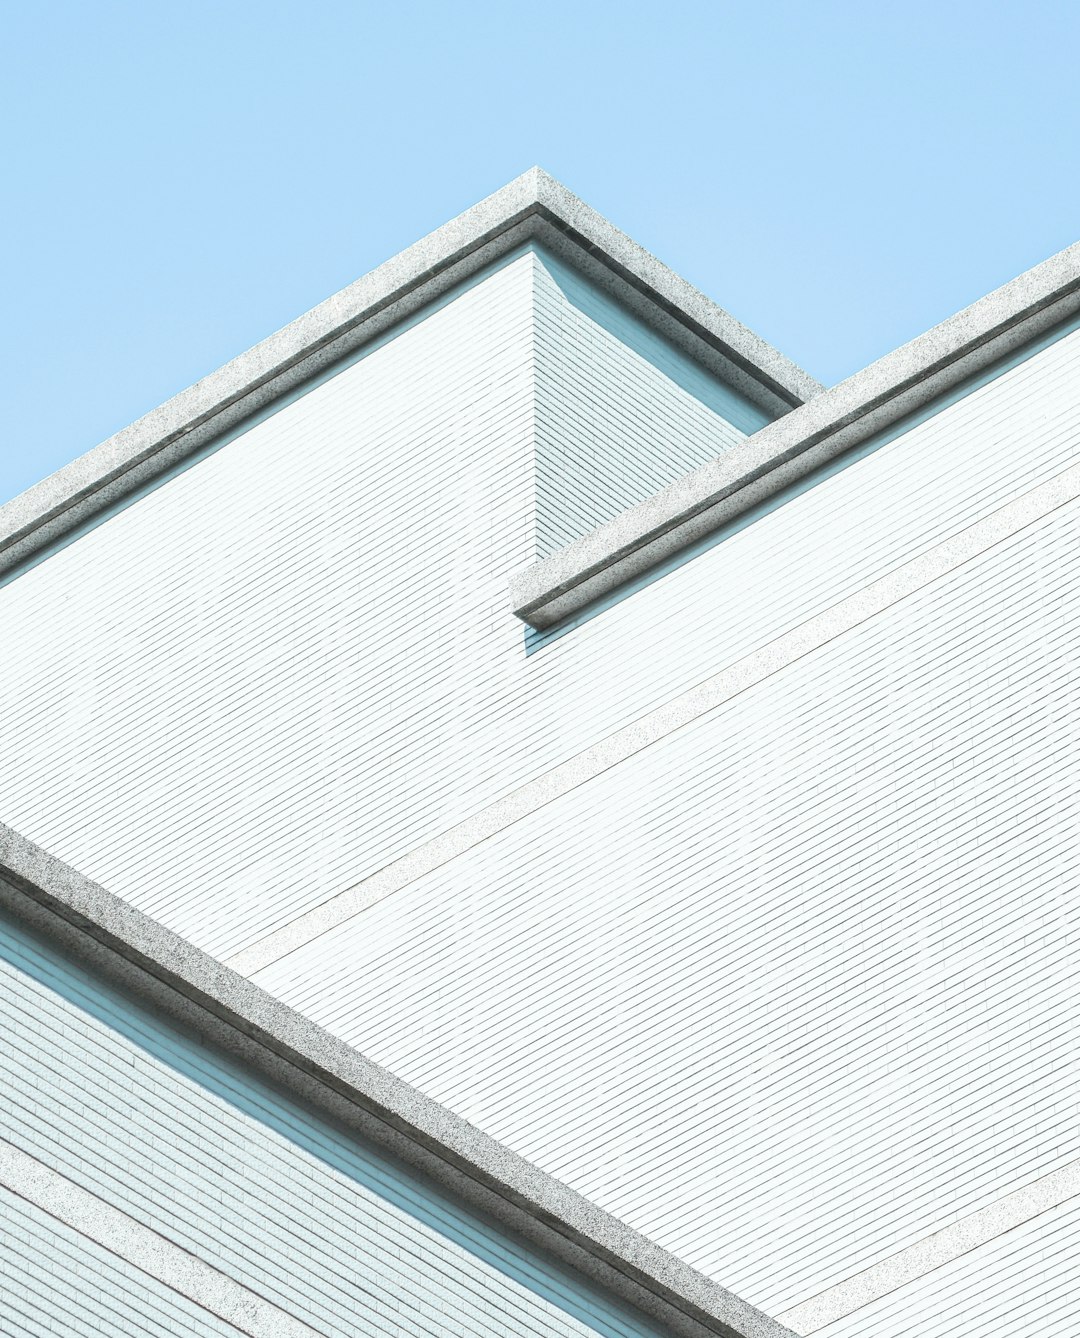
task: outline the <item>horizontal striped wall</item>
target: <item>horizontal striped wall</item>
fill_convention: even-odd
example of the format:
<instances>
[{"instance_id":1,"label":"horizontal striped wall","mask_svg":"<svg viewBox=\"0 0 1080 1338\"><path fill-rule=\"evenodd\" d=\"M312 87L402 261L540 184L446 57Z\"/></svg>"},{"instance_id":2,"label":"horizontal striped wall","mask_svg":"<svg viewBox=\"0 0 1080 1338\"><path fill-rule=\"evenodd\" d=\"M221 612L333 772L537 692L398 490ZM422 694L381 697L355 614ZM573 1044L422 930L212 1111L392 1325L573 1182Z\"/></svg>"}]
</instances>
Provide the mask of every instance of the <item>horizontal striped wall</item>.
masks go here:
<instances>
[{"instance_id":1,"label":"horizontal striped wall","mask_svg":"<svg viewBox=\"0 0 1080 1338\"><path fill-rule=\"evenodd\" d=\"M701 464L726 451L770 420L766 413L706 371L567 266L541 251L536 255L536 432L537 552L542 557L567 544Z\"/></svg>"},{"instance_id":2,"label":"horizontal striped wall","mask_svg":"<svg viewBox=\"0 0 1080 1338\"><path fill-rule=\"evenodd\" d=\"M0 1036L0 1108L3 1138L73 1185L194 1256L325 1338L358 1334L453 1338L505 1335L644 1338L656 1330L450 1201L361 1141L322 1123L308 1110L118 994L5 920L0 923L0 994L5 1024ZM119 1266L103 1267L100 1249L27 1213L26 1241L52 1232L70 1261L69 1294L98 1274L103 1303L129 1312L151 1297L143 1320L150 1334L184 1332L186 1308L176 1303L176 1327L148 1322L172 1303ZM13 1242L31 1302L51 1265L25 1257L17 1235ZM40 1312L63 1304L63 1288L40 1299ZM208 1322L198 1333L235 1332ZM108 1332L142 1331L118 1325Z\"/></svg>"},{"instance_id":3,"label":"horizontal striped wall","mask_svg":"<svg viewBox=\"0 0 1080 1338\"><path fill-rule=\"evenodd\" d=\"M1075 898L1080 857L1080 704L1075 689L1080 637L1080 502L1072 502L753 686L720 708L601 774L259 973L259 983L769 1313L779 1313L1077 1157L1075 1044L1080 1007L1075 981Z\"/></svg>"},{"instance_id":4,"label":"horizontal striped wall","mask_svg":"<svg viewBox=\"0 0 1080 1338\"><path fill-rule=\"evenodd\" d=\"M442 819L412 795L417 731L429 756L457 750L461 714L451 708L454 684L471 681L510 567L532 555L533 261L521 254L287 403L0 588L0 617L14 654L1 659L0 815L16 829L195 941L225 948L266 921L336 890L357 864L356 839L411 843Z\"/></svg>"},{"instance_id":5,"label":"horizontal striped wall","mask_svg":"<svg viewBox=\"0 0 1080 1338\"><path fill-rule=\"evenodd\" d=\"M753 411L553 260L527 249L435 306L394 335L0 587L0 617L11 653L0 660L0 816L23 833L201 945L226 956L460 817L491 787L488 724L497 703L513 712L531 684L521 626L506 611L506 574L536 554L538 472L551 516L553 470L585 470L591 455L580 451L602 418L611 424L596 456L623 473L580 524L593 524L737 436L721 409L752 427ZM658 453L628 474L631 454ZM583 394L580 375L591 377L596 401ZM561 419L553 413L556 391L567 399Z\"/></svg>"},{"instance_id":6,"label":"horizontal striped wall","mask_svg":"<svg viewBox=\"0 0 1080 1338\"><path fill-rule=\"evenodd\" d=\"M835 470L732 529L680 566L561 633L535 641L508 618L504 601L492 609L489 632L472 677L454 685L446 709L456 711L458 734L452 745L425 752L422 731L398 735L396 759L408 775L409 800L427 811L427 837L460 821L790 629L1049 478L1080 457L1080 334L1074 329L899 431L869 445ZM384 824L385 807L376 785L363 790L365 825L350 847L356 863L341 870L341 887L353 885L411 847Z\"/></svg>"},{"instance_id":7,"label":"horizontal striped wall","mask_svg":"<svg viewBox=\"0 0 1080 1338\"><path fill-rule=\"evenodd\" d=\"M507 612L506 574L533 554L533 428L536 259L519 257L0 588L0 618L13 653L0 657L0 818L209 951L228 957L795 625L1063 469L1080 451L1080 332L1056 337L726 533L691 559L559 635L536 640Z\"/></svg>"}]
</instances>

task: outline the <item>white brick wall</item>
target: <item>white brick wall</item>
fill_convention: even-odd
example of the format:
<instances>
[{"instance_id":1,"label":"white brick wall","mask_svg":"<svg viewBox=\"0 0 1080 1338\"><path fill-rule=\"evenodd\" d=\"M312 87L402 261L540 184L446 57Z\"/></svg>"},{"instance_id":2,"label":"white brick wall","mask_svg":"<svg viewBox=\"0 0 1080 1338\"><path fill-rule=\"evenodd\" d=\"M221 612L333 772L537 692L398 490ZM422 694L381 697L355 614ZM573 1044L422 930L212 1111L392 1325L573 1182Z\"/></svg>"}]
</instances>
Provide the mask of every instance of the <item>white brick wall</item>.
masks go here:
<instances>
[{"instance_id":1,"label":"white brick wall","mask_svg":"<svg viewBox=\"0 0 1080 1338\"><path fill-rule=\"evenodd\" d=\"M509 566L532 553L532 258L525 254L294 400L0 589L0 617L18 654L3 657L0 812L9 824L194 940L225 950L261 925L337 890L358 865L357 839L375 851L416 841L453 805L416 795L415 779L433 753L453 751L470 699L449 710L448 685L480 677L481 650Z\"/></svg>"},{"instance_id":2,"label":"white brick wall","mask_svg":"<svg viewBox=\"0 0 1080 1338\"><path fill-rule=\"evenodd\" d=\"M538 647L506 612L506 574L532 553L532 258L524 255L504 270L0 588L0 619L14 653L0 659L0 818L210 951L228 956L426 840L1061 469L1076 455L1080 429L1076 331L748 522L672 572Z\"/></svg>"}]
</instances>

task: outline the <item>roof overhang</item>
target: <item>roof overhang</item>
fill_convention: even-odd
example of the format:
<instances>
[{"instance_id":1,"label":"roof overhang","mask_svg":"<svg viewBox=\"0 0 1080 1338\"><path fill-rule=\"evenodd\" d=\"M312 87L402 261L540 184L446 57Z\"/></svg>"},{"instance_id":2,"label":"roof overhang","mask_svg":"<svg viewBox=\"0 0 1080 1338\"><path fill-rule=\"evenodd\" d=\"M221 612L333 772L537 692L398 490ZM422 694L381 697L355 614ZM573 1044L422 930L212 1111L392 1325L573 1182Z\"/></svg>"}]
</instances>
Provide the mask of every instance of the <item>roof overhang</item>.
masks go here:
<instances>
[{"instance_id":1,"label":"roof overhang","mask_svg":"<svg viewBox=\"0 0 1080 1338\"><path fill-rule=\"evenodd\" d=\"M564 548L516 574L510 582L510 603L517 616L538 629L551 627L716 530L825 463L1080 311L1080 243L1076 243L787 415L763 427L745 441Z\"/></svg>"},{"instance_id":2,"label":"roof overhang","mask_svg":"<svg viewBox=\"0 0 1080 1338\"><path fill-rule=\"evenodd\" d=\"M540 169L534 168L295 321L0 508L0 573L14 566L346 356L352 354L453 287L525 242L538 241L597 283L726 382L741 390L773 416L786 412L822 390L814 380Z\"/></svg>"},{"instance_id":3,"label":"roof overhang","mask_svg":"<svg viewBox=\"0 0 1080 1338\"><path fill-rule=\"evenodd\" d=\"M381 1146L530 1243L654 1319L673 1334L694 1338L791 1338L789 1330L635 1232L226 967L0 823L0 904L91 968L207 1040L289 1088L306 1103Z\"/></svg>"}]
</instances>

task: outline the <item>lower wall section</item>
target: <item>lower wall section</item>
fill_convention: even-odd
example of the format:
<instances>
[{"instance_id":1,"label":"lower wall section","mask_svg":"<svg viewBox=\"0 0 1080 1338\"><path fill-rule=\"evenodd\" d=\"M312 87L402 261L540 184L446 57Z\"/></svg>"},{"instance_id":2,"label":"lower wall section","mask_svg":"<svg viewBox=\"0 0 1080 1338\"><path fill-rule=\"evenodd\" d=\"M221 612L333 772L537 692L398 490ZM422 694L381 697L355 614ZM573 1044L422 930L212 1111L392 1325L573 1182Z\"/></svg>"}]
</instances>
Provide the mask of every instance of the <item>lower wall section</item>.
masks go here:
<instances>
[{"instance_id":1,"label":"lower wall section","mask_svg":"<svg viewBox=\"0 0 1080 1338\"><path fill-rule=\"evenodd\" d=\"M1075 683L1080 650L1080 502L1072 501L723 703L256 974L257 982L768 1313L780 1314L1074 1160L1080 1079L1074 1062L1080 1003L1075 979L1080 807L1080 718Z\"/></svg>"},{"instance_id":2,"label":"lower wall section","mask_svg":"<svg viewBox=\"0 0 1080 1338\"><path fill-rule=\"evenodd\" d=\"M83 971L17 925L0 918L0 1127L24 1173L0 1197L6 1263L0 1283L6 1334L149 1334L297 1333L473 1338L483 1335L643 1338L655 1332L648 1324L456 1204L381 1153L312 1116L305 1108ZM208 1280L203 1306L191 1285L186 1298L160 1281L169 1271L145 1246L161 1239L161 1257L186 1251L201 1263L188 1276ZM213 1281L235 1294L243 1288L263 1327L225 1322L214 1314ZM77 1210L69 1220L97 1218L96 1241L61 1221L64 1185ZM55 1205L51 1215L31 1202L28 1173L45 1186L37 1202Z\"/></svg>"},{"instance_id":3,"label":"lower wall section","mask_svg":"<svg viewBox=\"0 0 1080 1338\"><path fill-rule=\"evenodd\" d=\"M70 1228L0 1185L0 1313L4 1338L113 1338L117 1335L169 1335L178 1338L234 1338L237 1330L116 1255Z\"/></svg>"}]
</instances>

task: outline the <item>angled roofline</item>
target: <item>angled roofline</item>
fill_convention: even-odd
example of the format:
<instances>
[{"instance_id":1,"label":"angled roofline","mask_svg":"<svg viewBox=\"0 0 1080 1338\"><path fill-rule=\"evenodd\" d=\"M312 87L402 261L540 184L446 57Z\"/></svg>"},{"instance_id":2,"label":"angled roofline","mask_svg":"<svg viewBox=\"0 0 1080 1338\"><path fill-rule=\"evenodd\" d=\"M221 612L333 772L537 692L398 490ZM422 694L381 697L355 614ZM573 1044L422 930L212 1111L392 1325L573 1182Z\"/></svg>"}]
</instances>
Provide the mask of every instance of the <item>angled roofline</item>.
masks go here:
<instances>
[{"instance_id":1,"label":"angled roofline","mask_svg":"<svg viewBox=\"0 0 1080 1338\"><path fill-rule=\"evenodd\" d=\"M230 969L70 868L8 827L0 823L0 905L58 944L63 950L150 1005L165 1011L187 1028L293 1091L301 1100L390 1152L532 1245L678 1335L688 1338L792 1338L791 1331L634 1231Z\"/></svg>"},{"instance_id":2,"label":"angled roofline","mask_svg":"<svg viewBox=\"0 0 1080 1338\"><path fill-rule=\"evenodd\" d=\"M768 424L725 454L696 469L562 549L510 577L510 602L515 615L538 629L551 627L705 536L827 462L1080 311L1080 241L1038 265L785 416Z\"/></svg>"},{"instance_id":3,"label":"angled roofline","mask_svg":"<svg viewBox=\"0 0 1080 1338\"><path fill-rule=\"evenodd\" d=\"M696 359L776 417L822 391L817 382L655 258L542 170L535 167L266 339L0 508L0 573L12 567L334 363L352 353L486 265L529 240L542 243L607 290Z\"/></svg>"}]
</instances>

